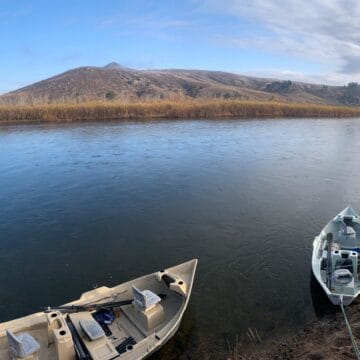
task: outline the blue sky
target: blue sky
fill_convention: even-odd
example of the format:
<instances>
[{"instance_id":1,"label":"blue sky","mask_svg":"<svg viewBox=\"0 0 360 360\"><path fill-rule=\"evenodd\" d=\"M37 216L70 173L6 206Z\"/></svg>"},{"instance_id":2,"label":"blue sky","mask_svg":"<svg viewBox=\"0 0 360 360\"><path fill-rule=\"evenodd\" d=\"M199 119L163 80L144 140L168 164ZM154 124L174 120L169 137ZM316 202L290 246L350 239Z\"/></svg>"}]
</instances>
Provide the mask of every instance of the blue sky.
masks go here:
<instances>
[{"instance_id":1,"label":"blue sky","mask_svg":"<svg viewBox=\"0 0 360 360\"><path fill-rule=\"evenodd\" d=\"M250 75L329 83L344 83L355 80L360 71L359 24L360 9L356 0L341 0L286 1L272 0L230 0L226 1L208 0L170 0L94 1L74 0L50 1L0 0L0 94L79 66L89 65L102 66L113 61L135 68L189 68L223 70Z\"/></svg>"}]
</instances>

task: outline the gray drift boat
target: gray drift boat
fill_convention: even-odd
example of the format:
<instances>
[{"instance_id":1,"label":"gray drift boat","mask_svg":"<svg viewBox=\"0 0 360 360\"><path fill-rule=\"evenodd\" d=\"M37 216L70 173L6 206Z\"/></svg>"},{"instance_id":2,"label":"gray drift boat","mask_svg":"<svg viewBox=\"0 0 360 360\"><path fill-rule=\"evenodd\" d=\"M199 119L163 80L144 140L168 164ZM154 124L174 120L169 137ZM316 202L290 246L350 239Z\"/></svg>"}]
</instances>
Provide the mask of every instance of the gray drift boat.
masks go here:
<instances>
[{"instance_id":1,"label":"gray drift boat","mask_svg":"<svg viewBox=\"0 0 360 360\"><path fill-rule=\"evenodd\" d=\"M359 216L351 207L347 207L327 224L318 236L314 240L313 244L312 265L312 270L315 277L331 301L335 305L348 305L360 294L359 267L358 263L360 248L360 220Z\"/></svg>"},{"instance_id":2,"label":"gray drift boat","mask_svg":"<svg viewBox=\"0 0 360 360\"><path fill-rule=\"evenodd\" d=\"M104 360L117 359L144 359L153 353L166 343L175 333L179 327L181 320L190 298L197 263L197 259L160 271L111 288L101 287L85 293L79 299L66 305L47 309L41 312L0 324L0 360L15 359L55 359L59 360L82 359Z\"/></svg>"}]
</instances>

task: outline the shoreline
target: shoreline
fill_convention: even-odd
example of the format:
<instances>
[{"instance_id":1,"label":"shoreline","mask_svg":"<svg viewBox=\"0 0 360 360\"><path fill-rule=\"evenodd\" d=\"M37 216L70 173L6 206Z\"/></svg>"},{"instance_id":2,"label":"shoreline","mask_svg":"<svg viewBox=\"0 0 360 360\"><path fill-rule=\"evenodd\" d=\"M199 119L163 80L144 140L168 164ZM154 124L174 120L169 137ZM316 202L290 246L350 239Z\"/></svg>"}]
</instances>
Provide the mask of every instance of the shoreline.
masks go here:
<instances>
[{"instance_id":1,"label":"shoreline","mask_svg":"<svg viewBox=\"0 0 360 360\"><path fill-rule=\"evenodd\" d=\"M248 351L236 355L230 354L227 360L241 359L246 360L288 360L292 359L305 360L342 360L357 359L352 346L351 342L340 307L332 304L314 278L312 278L311 288L313 306L315 315L315 319L306 323L294 333L273 340L269 339L264 343L260 343ZM360 340L360 299L356 299L351 305L345 307L345 311L348 318L354 335L358 344Z\"/></svg>"},{"instance_id":2,"label":"shoreline","mask_svg":"<svg viewBox=\"0 0 360 360\"><path fill-rule=\"evenodd\" d=\"M241 354L239 359L254 360L277 360L294 359L303 360L307 359L320 360L324 359L335 360L356 359L342 314L339 307L333 314L328 314L307 324L299 331L294 335L288 337L281 340L276 340L267 344L263 350L256 349L247 354ZM360 334L360 305L358 301L351 306L346 307L345 310L349 319L355 338L359 340ZM227 359L230 360L235 360L235 355Z\"/></svg>"},{"instance_id":3,"label":"shoreline","mask_svg":"<svg viewBox=\"0 0 360 360\"><path fill-rule=\"evenodd\" d=\"M299 103L291 103L268 101L216 100L207 101L157 101L137 103L97 102L73 104L23 105L0 105L0 125L55 123L79 122L88 121L115 121L167 119L212 119L216 118L235 119L300 118L339 118L360 117L360 107L353 107Z\"/></svg>"}]
</instances>

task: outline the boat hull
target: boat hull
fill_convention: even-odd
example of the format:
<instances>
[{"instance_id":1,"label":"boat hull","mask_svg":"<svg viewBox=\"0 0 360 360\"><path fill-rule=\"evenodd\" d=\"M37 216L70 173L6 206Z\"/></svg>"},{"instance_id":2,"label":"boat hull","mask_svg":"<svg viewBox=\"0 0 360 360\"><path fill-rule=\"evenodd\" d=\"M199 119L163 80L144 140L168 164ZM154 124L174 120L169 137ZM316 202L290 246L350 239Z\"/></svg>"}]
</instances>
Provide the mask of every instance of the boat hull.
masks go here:
<instances>
[{"instance_id":1,"label":"boat hull","mask_svg":"<svg viewBox=\"0 0 360 360\"><path fill-rule=\"evenodd\" d=\"M137 317L140 312L133 303L124 305L113 311L117 314L110 329L114 333L108 338L101 340L108 347L113 348L114 352L110 359L119 359L130 360L147 358L163 347L177 332L190 299L197 263L197 259L144 276L111 288L101 287L85 293L77 300L63 306L67 307L72 306L81 306L85 304L104 304L108 301L121 300L132 295L132 285L142 289L148 289L162 296L160 307L151 309L152 313L163 314L164 320L151 328L147 328L143 320L146 313L143 312ZM6 330L10 329L15 333L27 332L40 343L39 358L48 359L58 359L57 348L49 336L49 317L53 316L55 310L51 309L50 313L38 313L0 324L0 360L9 360L10 356L6 336ZM77 327L76 319L84 316L91 317L90 311L81 310L73 315L65 310L61 315L59 311L56 315L62 330L66 330L69 337L69 329L66 325L65 317L76 327L77 336L81 336L82 344L90 351L88 346L93 345ZM116 347L123 341L124 335L132 337L136 342L131 347L124 352L115 353ZM91 352L92 360L98 360L103 357L94 357ZM167 283L164 277L171 278L171 282ZM74 357L60 357L65 360L71 359Z\"/></svg>"},{"instance_id":2,"label":"boat hull","mask_svg":"<svg viewBox=\"0 0 360 360\"><path fill-rule=\"evenodd\" d=\"M359 275L356 261L353 263L352 270L353 281L351 286L347 285L340 285L334 282L332 275L337 267L338 261L342 259L342 255L335 255L345 253L344 260L351 256L358 258L356 247L357 238L352 235L351 239L354 239L354 243L343 245L340 234L344 225L343 219L350 216L356 221L356 227L359 222L358 216L352 208L348 207L335 217L324 227L319 235L315 237L313 242L312 265L312 273L332 304L337 305L350 305L356 299L360 292L359 282L358 279ZM329 244L331 244L331 259L328 259L329 255L327 251ZM327 264L331 264L330 279L327 270ZM332 240L326 240L329 233ZM332 284L330 290L328 287L328 281ZM335 251L332 247L336 245ZM359 234L359 228L356 228ZM334 260L330 260L337 256Z\"/></svg>"}]
</instances>

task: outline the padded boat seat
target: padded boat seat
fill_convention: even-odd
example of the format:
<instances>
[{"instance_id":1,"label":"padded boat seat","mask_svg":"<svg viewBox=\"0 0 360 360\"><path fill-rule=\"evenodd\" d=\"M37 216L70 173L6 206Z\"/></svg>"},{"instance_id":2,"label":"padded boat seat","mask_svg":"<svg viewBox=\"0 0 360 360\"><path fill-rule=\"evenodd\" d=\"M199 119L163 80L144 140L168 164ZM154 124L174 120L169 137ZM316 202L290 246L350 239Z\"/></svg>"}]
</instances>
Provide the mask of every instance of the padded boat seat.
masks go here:
<instances>
[{"instance_id":1,"label":"padded boat seat","mask_svg":"<svg viewBox=\"0 0 360 360\"><path fill-rule=\"evenodd\" d=\"M153 292L149 290L146 290L142 291L133 285L132 287L133 291L134 299L134 304L140 308L143 309L148 309L159 303L161 300L161 298Z\"/></svg>"},{"instance_id":2,"label":"padded boat seat","mask_svg":"<svg viewBox=\"0 0 360 360\"><path fill-rule=\"evenodd\" d=\"M333 275L333 279L337 285L345 285L350 283L353 279L352 273L347 269L336 269Z\"/></svg>"},{"instance_id":3,"label":"padded boat seat","mask_svg":"<svg viewBox=\"0 0 360 360\"><path fill-rule=\"evenodd\" d=\"M87 311L74 313L69 314L70 320L81 340L86 350L89 352L91 359L102 360L108 360L116 358L119 354L110 340L105 336L100 337L95 340L91 340L88 334L83 327L85 327L87 331L91 331L89 326L85 326L91 321L95 321L90 312ZM82 321L83 325L80 325ZM86 325L83 324L86 323Z\"/></svg>"},{"instance_id":4,"label":"padded boat seat","mask_svg":"<svg viewBox=\"0 0 360 360\"><path fill-rule=\"evenodd\" d=\"M89 338L89 339L93 341L101 338L105 336L105 333L101 327L97 322L96 320L89 319L79 320L79 324L81 328Z\"/></svg>"},{"instance_id":5,"label":"padded boat seat","mask_svg":"<svg viewBox=\"0 0 360 360\"><path fill-rule=\"evenodd\" d=\"M29 357L35 353L40 349L40 345L30 334L26 333L21 333L16 335L9 330L6 330L9 349L12 357L23 359L24 358Z\"/></svg>"},{"instance_id":6,"label":"padded boat seat","mask_svg":"<svg viewBox=\"0 0 360 360\"><path fill-rule=\"evenodd\" d=\"M122 310L129 319L130 321L134 323L139 330L146 336L147 336L153 331L161 324L165 322L166 316L164 309L161 303L160 303L162 299L152 291L148 290L141 291L137 287L133 285L132 288L134 297L133 304L128 306L124 306Z\"/></svg>"}]
</instances>

